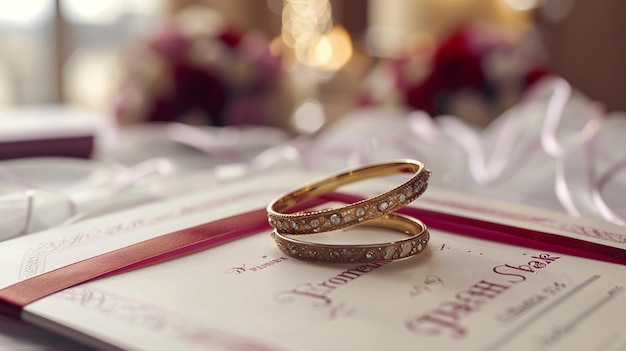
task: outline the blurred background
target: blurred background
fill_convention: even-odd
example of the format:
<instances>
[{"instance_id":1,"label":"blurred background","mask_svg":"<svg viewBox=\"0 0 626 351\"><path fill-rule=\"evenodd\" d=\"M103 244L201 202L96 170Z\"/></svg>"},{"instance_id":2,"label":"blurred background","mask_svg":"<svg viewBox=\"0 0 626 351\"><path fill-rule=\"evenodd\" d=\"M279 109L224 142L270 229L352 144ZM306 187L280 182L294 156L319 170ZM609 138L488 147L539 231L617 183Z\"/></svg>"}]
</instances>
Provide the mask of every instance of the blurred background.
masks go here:
<instances>
[{"instance_id":1,"label":"blurred background","mask_svg":"<svg viewBox=\"0 0 626 351\"><path fill-rule=\"evenodd\" d=\"M186 193L205 190L264 171L294 165L318 172L336 171L364 163L399 158L414 158L423 161L432 172L430 185L473 195L521 203L626 225L626 156L624 138L626 123L626 92L626 0L47 0L0 0L0 241ZM26 339L22 327L1 327L0 336L16 334L17 350ZM55 337L29 333L44 344Z\"/></svg>"},{"instance_id":2,"label":"blurred background","mask_svg":"<svg viewBox=\"0 0 626 351\"><path fill-rule=\"evenodd\" d=\"M484 126L517 101L522 91L545 73L542 54L533 35L532 15L540 0L230 0L112 0L98 3L84 0L0 0L0 109L39 104L70 104L109 114L121 125L147 121L182 121L194 124L263 124L277 126L296 134L314 134L357 106L390 105L426 111L432 115L454 114L477 126ZM198 96L197 90L205 90L210 97Z\"/></svg>"},{"instance_id":3,"label":"blurred background","mask_svg":"<svg viewBox=\"0 0 626 351\"><path fill-rule=\"evenodd\" d=\"M593 217L626 225L626 155L624 151L626 71L622 68L626 58L626 0L109 0L101 3L87 0L0 0L0 212L0 225L7 238L206 188L261 172L295 166L321 173L394 158L415 158L429 165L431 186L559 210L575 216Z\"/></svg>"}]
</instances>

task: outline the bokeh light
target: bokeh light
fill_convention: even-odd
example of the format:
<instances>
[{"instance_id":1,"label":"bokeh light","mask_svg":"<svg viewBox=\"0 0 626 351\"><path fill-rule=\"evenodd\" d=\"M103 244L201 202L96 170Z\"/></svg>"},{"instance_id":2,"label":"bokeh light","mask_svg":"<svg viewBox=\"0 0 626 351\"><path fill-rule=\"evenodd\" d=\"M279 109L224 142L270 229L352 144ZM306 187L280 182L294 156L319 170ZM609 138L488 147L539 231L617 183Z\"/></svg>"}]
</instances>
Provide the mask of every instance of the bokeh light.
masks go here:
<instances>
[{"instance_id":1,"label":"bokeh light","mask_svg":"<svg viewBox=\"0 0 626 351\"><path fill-rule=\"evenodd\" d=\"M0 0L0 25L5 24L23 26L33 26L43 23L47 17L52 13L53 6L53 1L49 0Z\"/></svg>"},{"instance_id":2,"label":"bokeh light","mask_svg":"<svg viewBox=\"0 0 626 351\"><path fill-rule=\"evenodd\" d=\"M534 9L538 4L538 0L505 0L508 6L512 9L518 11L526 11Z\"/></svg>"},{"instance_id":3,"label":"bokeh light","mask_svg":"<svg viewBox=\"0 0 626 351\"><path fill-rule=\"evenodd\" d=\"M326 114L323 105L317 100L310 99L302 103L296 110L293 116L293 124L295 129L302 134L312 134L318 131L326 122Z\"/></svg>"},{"instance_id":4,"label":"bokeh light","mask_svg":"<svg viewBox=\"0 0 626 351\"><path fill-rule=\"evenodd\" d=\"M285 0L282 14L282 27L281 38L285 45L292 50L298 62L323 70L330 71L338 70L349 61L353 53L352 43L349 33L343 28L333 24L332 13L332 8L329 0Z\"/></svg>"}]
</instances>

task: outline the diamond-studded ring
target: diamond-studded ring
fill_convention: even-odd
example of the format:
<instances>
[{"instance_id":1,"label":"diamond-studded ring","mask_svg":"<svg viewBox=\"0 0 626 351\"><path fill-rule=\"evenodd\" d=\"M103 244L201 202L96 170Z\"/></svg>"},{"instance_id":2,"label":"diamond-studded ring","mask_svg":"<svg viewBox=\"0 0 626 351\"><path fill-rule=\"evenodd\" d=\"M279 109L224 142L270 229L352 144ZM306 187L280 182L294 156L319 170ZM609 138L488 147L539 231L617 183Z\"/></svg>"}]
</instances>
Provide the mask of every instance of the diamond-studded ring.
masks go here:
<instances>
[{"instance_id":1,"label":"diamond-studded ring","mask_svg":"<svg viewBox=\"0 0 626 351\"><path fill-rule=\"evenodd\" d=\"M333 263L372 262L402 259L413 256L423 251L429 240L429 233L424 223L412 217L391 213L367 222L363 226L389 229L402 232L410 236L401 240L384 243L361 245L348 245L320 244L302 240L300 236L296 239L287 235L282 234L274 230L272 234L279 248L287 255L300 259Z\"/></svg>"},{"instance_id":2,"label":"diamond-studded ring","mask_svg":"<svg viewBox=\"0 0 626 351\"><path fill-rule=\"evenodd\" d=\"M270 225L282 234L311 234L332 231L357 225L393 212L405 206L423 194L427 187L430 173L425 167L423 163L415 160L403 159L364 166L320 179L276 199L269 204L267 208L268 218ZM412 177L399 186L379 195L341 207L305 212L288 213L291 209L300 204L330 192L343 185L367 179L400 173L415 173Z\"/></svg>"}]
</instances>

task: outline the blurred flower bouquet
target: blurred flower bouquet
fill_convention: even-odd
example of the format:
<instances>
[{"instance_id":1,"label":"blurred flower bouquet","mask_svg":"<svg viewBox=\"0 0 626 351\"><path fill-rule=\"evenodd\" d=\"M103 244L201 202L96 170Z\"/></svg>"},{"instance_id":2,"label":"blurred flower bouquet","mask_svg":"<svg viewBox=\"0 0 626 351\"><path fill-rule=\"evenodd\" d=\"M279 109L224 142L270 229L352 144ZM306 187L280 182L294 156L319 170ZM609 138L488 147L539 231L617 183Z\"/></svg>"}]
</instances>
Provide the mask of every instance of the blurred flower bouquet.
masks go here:
<instances>
[{"instance_id":1,"label":"blurred flower bouquet","mask_svg":"<svg viewBox=\"0 0 626 351\"><path fill-rule=\"evenodd\" d=\"M283 127L293 105L286 75L281 66L281 58L270 54L267 40L258 34L240 31L210 9L196 10L182 12L165 23L127 51L126 60L127 76L120 89L115 108L117 119L121 125L143 122L180 122L199 125L263 125Z\"/></svg>"},{"instance_id":2,"label":"blurred flower bouquet","mask_svg":"<svg viewBox=\"0 0 626 351\"><path fill-rule=\"evenodd\" d=\"M423 48L416 54L408 54L384 63L384 73L391 81L386 92L378 92L374 94L366 89L362 101L366 104L398 103L411 109L426 111L430 116L453 115L473 124L483 127L516 103L527 88L548 73L542 66L537 43L531 40L515 42L492 28L475 26L462 26L433 46Z\"/></svg>"}]
</instances>

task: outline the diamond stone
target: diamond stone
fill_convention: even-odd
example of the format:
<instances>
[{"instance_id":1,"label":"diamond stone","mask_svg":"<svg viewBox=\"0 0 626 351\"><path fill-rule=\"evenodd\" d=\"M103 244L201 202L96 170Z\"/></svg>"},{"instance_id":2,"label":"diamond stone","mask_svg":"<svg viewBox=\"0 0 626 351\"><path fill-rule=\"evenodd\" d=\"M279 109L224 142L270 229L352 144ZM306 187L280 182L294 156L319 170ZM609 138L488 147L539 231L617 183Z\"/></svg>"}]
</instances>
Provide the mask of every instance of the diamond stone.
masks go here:
<instances>
[{"instance_id":1,"label":"diamond stone","mask_svg":"<svg viewBox=\"0 0 626 351\"><path fill-rule=\"evenodd\" d=\"M410 244L405 242L401 244L401 249L400 256L403 257L404 257L410 254L412 248Z\"/></svg>"},{"instance_id":2,"label":"diamond stone","mask_svg":"<svg viewBox=\"0 0 626 351\"><path fill-rule=\"evenodd\" d=\"M374 256L374 252L370 251L368 251L365 255L366 258L368 259L372 259Z\"/></svg>"},{"instance_id":3,"label":"diamond stone","mask_svg":"<svg viewBox=\"0 0 626 351\"><path fill-rule=\"evenodd\" d=\"M337 252L331 251L330 253L329 251L329 256L331 260L337 260L339 258L339 254Z\"/></svg>"},{"instance_id":4,"label":"diamond stone","mask_svg":"<svg viewBox=\"0 0 626 351\"><path fill-rule=\"evenodd\" d=\"M342 249L341 254L344 258L348 258L351 257L352 254L351 253L348 249Z\"/></svg>"},{"instance_id":5,"label":"diamond stone","mask_svg":"<svg viewBox=\"0 0 626 351\"><path fill-rule=\"evenodd\" d=\"M403 203L402 202L406 201L406 195L403 194L401 192L398 196L398 197L399 202Z\"/></svg>"},{"instance_id":6,"label":"diamond stone","mask_svg":"<svg viewBox=\"0 0 626 351\"><path fill-rule=\"evenodd\" d=\"M417 247L418 251L421 251L423 248L423 246L420 242Z\"/></svg>"},{"instance_id":7,"label":"diamond stone","mask_svg":"<svg viewBox=\"0 0 626 351\"><path fill-rule=\"evenodd\" d=\"M357 217L361 217L364 216L365 212L366 211L362 208L357 208L356 211L356 215Z\"/></svg>"},{"instance_id":8,"label":"diamond stone","mask_svg":"<svg viewBox=\"0 0 626 351\"><path fill-rule=\"evenodd\" d=\"M297 249L295 245L291 244L289 244L288 247L288 249L290 253L295 255L297 253Z\"/></svg>"},{"instance_id":9,"label":"diamond stone","mask_svg":"<svg viewBox=\"0 0 626 351\"><path fill-rule=\"evenodd\" d=\"M310 226L313 228L315 228L319 226L319 220L317 219L313 219L312 221L311 219Z\"/></svg>"},{"instance_id":10,"label":"diamond stone","mask_svg":"<svg viewBox=\"0 0 626 351\"><path fill-rule=\"evenodd\" d=\"M377 208L378 208L379 211L383 211L387 209L389 207L389 203L385 200L381 200L378 204Z\"/></svg>"},{"instance_id":11,"label":"diamond stone","mask_svg":"<svg viewBox=\"0 0 626 351\"><path fill-rule=\"evenodd\" d=\"M317 252L313 250L311 250L310 252L309 250L308 256L311 257L315 257L317 254Z\"/></svg>"},{"instance_id":12,"label":"diamond stone","mask_svg":"<svg viewBox=\"0 0 626 351\"><path fill-rule=\"evenodd\" d=\"M392 246L390 246L385 249L385 259L390 259L392 258L395 251L395 248Z\"/></svg>"},{"instance_id":13,"label":"diamond stone","mask_svg":"<svg viewBox=\"0 0 626 351\"><path fill-rule=\"evenodd\" d=\"M341 223L342 219L340 215L336 213L330 216L330 220L332 224L337 225Z\"/></svg>"}]
</instances>

